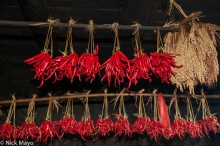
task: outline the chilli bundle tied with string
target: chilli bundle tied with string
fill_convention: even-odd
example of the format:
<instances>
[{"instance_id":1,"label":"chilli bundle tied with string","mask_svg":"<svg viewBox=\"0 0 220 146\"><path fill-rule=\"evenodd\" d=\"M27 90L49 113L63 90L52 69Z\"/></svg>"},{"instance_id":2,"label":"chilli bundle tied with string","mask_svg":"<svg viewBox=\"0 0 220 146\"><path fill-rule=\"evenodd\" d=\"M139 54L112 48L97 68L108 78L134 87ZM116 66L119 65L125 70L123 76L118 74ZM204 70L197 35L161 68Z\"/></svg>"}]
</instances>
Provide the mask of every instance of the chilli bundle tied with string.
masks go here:
<instances>
[{"instance_id":1,"label":"chilli bundle tied with string","mask_svg":"<svg viewBox=\"0 0 220 146\"><path fill-rule=\"evenodd\" d=\"M60 134L59 138L61 138L65 135L63 134L76 134L77 132L77 122L74 118L73 107L73 99L68 99L67 103L66 108L65 114L63 118L56 123L60 126L57 127L61 128L59 130L59 134Z\"/></svg>"},{"instance_id":2,"label":"chilli bundle tied with string","mask_svg":"<svg viewBox=\"0 0 220 146\"><path fill-rule=\"evenodd\" d=\"M97 44L95 47L94 40L94 23L91 19L89 22L89 24L86 30L89 32L89 36L88 47L85 53L84 53L80 56L78 62L79 68L79 78L81 81L81 76L85 76L86 77L85 79L86 81L90 81L90 83L94 81L96 77L97 73L98 75L100 71L100 64L98 55L99 49Z\"/></svg>"},{"instance_id":3,"label":"chilli bundle tied with string","mask_svg":"<svg viewBox=\"0 0 220 146\"><path fill-rule=\"evenodd\" d=\"M178 27L178 32L171 32L167 33L164 40L165 42L165 51L170 53L177 54L181 54L177 56L176 55L175 60L178 64L182 64L184 67L178 70L174 68L172 69L176 72L175 76L171 77L170 81L178 87L182 91L185 89L189 89L190 93L194 93L194 87L199 84L204 85L208 85L206 86L211 87L216 84L219 73L219 67L218 60L217 56L218 54L216 49L218 45L220 27L216 25L208 23L201 23L198 18L201 17L201 12L192 13L188 16L184 13L180 6L174 1L171 4L170 12L171 11L172 5L176 6L181 13L186 18L176 24L171 23L166 26L170 26L173 25Z\"/></svg>"},{"instance_id":4,"label":"chilli bundle tied with string","mask_svg":"<svg viewBox=\"0 0 220 146\"><path fill-rule=\"evenodd\" d=\"M54 76L54 82L61 80L65 77L71 81L72 82L74 78L74 77L79 76L78 69L78 65L77 67L79 56L78 58L78 54L74 52L72 38L72 26L77 22L72 19L70 19L69 22L66 39L66 44L64 52L60 52L62 53L62 56L56 56L53 60L53 64L49 71L47 77L48 75L47 79L52 78L50 77ZM68 49L70 49L70 53L68 56Z\"/></svg>"},{"instance_id":5,"label":"chilli bundle tied with string","mask_svg":"<svg viewBox=\"0 0 220 146\"><path fill-rule=\"evenodd\" d=\"M183 118L182 119L180 111L177 98L176 93L177 89L176 91L175 89L174 94L170 102L169 108L171 108L172 104L174 104L175 109L174 120L172 125L171 125L173 133L172 138L176 135L177 136L182 140L186 135L187 130L186 129L186 125L187 121Z\"/></svg>"},{"instance_id":6,"label":"chilli bundle tied with string","mask_svg":"<svg viewBox=\"0 0 220 146\"><path fill-rule=\"evenodd\" d=\"M201 137L200 138L204 137L203 131L202 130L202 126L198 123L200 122L196 121L196 115L195 117L194 113L190 97L187 97L187 115L186 119L187 119L186 125L185 129L186 127L186 132L191 135L192 138L197 138Z\"/></svg>"},{"instance_id":7,"label":"chilli bundle tied with string","mask_svg":"<svg viewBox=\"0 0 220 146\"><path fill-rule=\"evenodd\" d=\"M53 42L52 35L53 29L52 25L59 22L59 20L51 20L49 19L47 24L49 24L49 28L47 34L45 43L44 48L40 53L32 57L25 60L24 62L25 62L30 65L33 65L34 68L31 70L35 71L35 74L34 79L37 79L41 81L40 85L36 88L39 88L43 86L44 82L48 77L51 73L50 73L54 62L53 61L52 57L53 55ZM49 46L50 44L51 48L49 50ZM50 55L49 53L50 51Z\"/></svg>"},{"instance_id":8,"label":"chilli bundle tied with string","mask_svg":"<svg viewBox=\"0 0 220 146\"><path fill-rule=\"evenodd\" d=\"M143 53L144 49L142 48L140 39L140 35L139 31L141 26L137 23L132 26L136 26L136 31L134 33L135 37L135 41L136 47L134 50L135 50L135 58L131 60L130 61L130 68L128 78L129 76L129 84L127 88L130 88L131 84L132 84L136 85L139 79L143 78L149 81L151 81L150 73L152 69L151 63L149 58L146 53Z\"/></svg>"},{"instance_id":9,"label":"chilli bundle tied with string","mask_svg":"<svg viewBox=\"0 0 220 146\"><path fill-rule=\"evenodd\" d=\"M170 122L168 110L167 106L164 99L161 92L160 94L159 92L158 97L155 94L154 97L154 117L150 124L147 127L147 132L150 137L150 139L154 139L156 141L160 140L163 136L165 139L169 139L173 134Z\"/></svg>"},{"instance_id":10,"label":"chilli bundle tied with string","mask_svg":"<svg viewBox=\"0 0 220 146\"><path fill-rule=\"evenodd\" d=\"M100 69L105 69L105 73L101 80L107 79L108 87L110 87L112 80L115 88L118 84L119 85L125 81L125 78L129 77L127 73L129 72L130 68L129 60L128 59L123 52L120 51L120 45L118 33L118 23L113 23L111 27L115 34L114 40L114 44L113 48L112 55L110 58L101 65Z\"/></svg>"},{"instance_id":11,"label":"chilli bundle tied with string","mask_svg":"<svg viewBox=\"0 0 220 146\"><path fill-rule=\"evenodd\" d=\"M109 133L114 131L114 126L113 122L110 118L108 112L108 100L106 94L104 98L103 104L102 113L99 119L97 120L96 125L97 133L101 135L101 136L105 136L109 134ZM105 90L105 94L107 93L107 90Z\"/></svg>"},{"instance_id":12,"label":"chilli bundle tied with string","mask_svg":"<svg viewBox=\"0 0 220 146\"><path fill-rule=\"evenodd\" d=\"M114 103L114 107L115 107L119 99L119 113L114 115L116 116L116 120L114 124L114 128L115 136L131 136L132 132L131 127L131 125L128 120L128 116L125 109L124 101L124 97L121 95L120 95L113 100L115 100ZM120 93L122 94L124 91L124 90Z\"/></svg>"},{"instance_id":13,"label":"chilli bundle tied with string","mask_svg":"<svg viewBox=\"0 0 220 146\"><path fill-rule=\"evenodd\" d=\"M200 120L197 122L201 125L204 132L207 136L209 139L209 133L212 132L215 134L219 132L220 130L220 123L218 121L217 117L213 114L211 114L207 100L205 95L203 91L203 89L201 92L203 97L200 100L200 106L202 109L202 120Z\"/></svg>"},{"instance_id":14,"label":"chilli bundle tied with string","mask_svg":"<svg viewBox=\"0 0 220 146\"><path fill-rule=\"evenodd\" d=\"M85 94L87 94L84 101L82 98L82 100L85 106L85 109L84 114L81 120L81 121L78 122L77 127L77 134L84 140L86 140L86 138L91 137L95 135L95 127L92 119L91 118L89 109L88 100L88 93Z\"/></svg>"},{"instance_id":15,"label":"chilli bundle tied with string","mask_svg":"<svg viewBox=\"0 0 220 146\"><path fill-rule=\"evenodd\" d=\"M141 94L139 98L138 113L134 115L138 117L134 124L132 126L132 132L138 133L141 134L145 134L143 133L147 132L147 125L148 127L150 123L151 125L151 121L150 119L146 114L144 102L143 97ZM141 93L145 90L143 90L139 92L141 92Z\"/></svg>"},{"instance_id":16,"label":"chilli bundle tied with string","mask_svg":"<svg viewBox=\"0 0 220 146\"><path fill-rule=\"evenodd\" d=\"M161 37L159 28L158 27L157 34L157 52L150 53L150 59L153 73L156 77L161 79L162 83L169 83L169 79L177 73L172 69L175 68L176 68L176 71L178 71L178 69L184 67L181 65L176 65L176 61L173 59L178 55L175 53L168 53L164 51L164 45L162 40Z\"/></svg>"},{"instance_id":17,"label":"chilli bundle tied with string","mask_svg":"<svg viewBox=\"0 0 220 146\"><path fill-rule=\"evenodd\" d=\"M12 141L16 141L18 137L18 130L16 126L15 125L15 114L16 106L15 97L13 94L12 97L13 99L11 104L10 107L6 121L1 125L0 126L0 138L1 140ZM13 115L13 124L11 124L11 119Z\"/></svg>"},{"instance_id":18,"label":"chilli bundle tied with string","mask_svg":"<svg viewBox=\"0 0 220 146\"><path fill-rule=\"evenodd\" d=\"M58 113L58 109L59 103L55 100L53 100L51 94L50 96L49 104L48 106L47 113L45 121L43 121L39 127L39 135L37 139L38 142L44 142L44 143L48 142L49 138L52 141L53 138L58 137L59 137L58 131L59 127L57 126L55 122L51 121L52 117L53 106L55 106L57 110Z\"/></svg>"},{"instance_id":19,"label":"chilli bundle tied with string","mask_svg":"<svg viewBox=\"0 0 220 146\"><path fill-rule=\"evenodd\" d=\"M29 104L28 110L27 112L27 116L25 120L26 121L22 123L21 126L18 127L19 131L18 136L18 138L26 141L30 139L32 140L36 140L39 134L39 129L36 125L34 121L35 116L34 111L35 113L35 101L36 95L33 95L33 97Z\"/></svg>"}]
</instances>

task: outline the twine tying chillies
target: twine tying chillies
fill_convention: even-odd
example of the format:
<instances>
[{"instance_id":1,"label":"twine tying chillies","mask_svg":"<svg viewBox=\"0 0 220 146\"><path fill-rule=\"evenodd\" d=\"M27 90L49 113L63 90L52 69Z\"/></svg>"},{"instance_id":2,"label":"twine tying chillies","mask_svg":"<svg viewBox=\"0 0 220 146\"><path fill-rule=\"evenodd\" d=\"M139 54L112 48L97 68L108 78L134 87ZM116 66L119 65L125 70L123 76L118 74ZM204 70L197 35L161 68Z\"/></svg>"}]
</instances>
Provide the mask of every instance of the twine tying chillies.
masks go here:
<instances>
[{"instance_id":1,"label":"twine tying chillies","mask_svg":"<svg viewBox=\"0 0 220 146\"><path fill-rule=\"evenodd\" d=\"M16 98L15 95L12 95L12 99L13 99L11 104L9 110L6 120L6 123L11 123L11 119L13 115L13 124L15 124L15 116L16 112L15 114L16 110L16 101L15 103Z\"/></svg>"},{"instance_id":2,"label":"twine tying chillies","mask_svg":"<svg viewBox=\"0 0 220 146\"><path fill-rule=\"evenodd\" d=\"M88 26L87 25L86 31L90 32L89 33L89 38L87 52L90 52L91 54L95 51L94 36L94 21L92 20L90 20Z\"/></svg>"}]
</instances>

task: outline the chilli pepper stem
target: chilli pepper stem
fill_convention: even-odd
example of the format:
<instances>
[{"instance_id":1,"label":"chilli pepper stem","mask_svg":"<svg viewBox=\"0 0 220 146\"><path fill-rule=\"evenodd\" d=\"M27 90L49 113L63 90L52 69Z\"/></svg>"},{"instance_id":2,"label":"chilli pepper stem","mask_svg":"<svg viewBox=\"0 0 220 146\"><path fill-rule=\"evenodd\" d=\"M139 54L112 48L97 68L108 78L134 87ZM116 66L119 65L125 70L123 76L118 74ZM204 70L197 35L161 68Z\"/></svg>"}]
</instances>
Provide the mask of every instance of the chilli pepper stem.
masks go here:
<instances>
[{"instance_id":1,"label":"chilli pepper stem","mask_svg":"<svg viewBox=\"0 0 220 146\"><path fill-rule=\"evenodd\" d=\"M118 51L120 51L120 45L118 33L118 25L120 25L116 22L112 24L111 27L115 34L114 39L114 44L112 53L114 53Z\"/></svg>"},{"instance_id":2,"label":"chilli pepper stem","mask_svg":"<svg viewBox=\"0 0 220 146\"><path fill-rule=\"evenodd\" d=\"M34 122L34 118L35 106L35 102L36 94L34 94L31 101L30 102L28 107L27 116L25 120L27 122Z\"/></svg>"}]
</instances>

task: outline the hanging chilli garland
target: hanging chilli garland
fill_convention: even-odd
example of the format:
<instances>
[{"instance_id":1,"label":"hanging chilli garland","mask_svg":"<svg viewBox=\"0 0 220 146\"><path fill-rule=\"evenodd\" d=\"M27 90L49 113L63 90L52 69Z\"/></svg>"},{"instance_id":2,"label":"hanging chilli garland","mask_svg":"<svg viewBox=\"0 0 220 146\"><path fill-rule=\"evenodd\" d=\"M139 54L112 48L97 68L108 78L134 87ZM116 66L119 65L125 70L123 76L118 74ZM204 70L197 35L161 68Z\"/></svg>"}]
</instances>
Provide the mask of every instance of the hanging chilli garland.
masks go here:
<instances>
[{"instance_id":1,"label":"hanging chilli garland","mask_svg":"<svg viewBox=\"0 0 220 146\"><path fill-rule=\"evenodd\" d=\"M169 83L169 79L176 74L173 70L172 68L176 68L178 72L178 69L183 67L183 65L178 66L174 60L174 57L178 55L177 54L173 54L167 53L164 51L164 47L163 40L162 42L160 31L158 27L157 34L157 52L151 53L150 54L150 58L151 62L152 70L153 73L156 77L161 78L162 82L164 82Z\"/></svg>"},{"instance_id":2,"label":"hanging chilli garland","mask_svg":"<svg viewBox=\"0 0 220 146\"><path fill-rule=\"evenodd\" d=\"M77 132L77 122L75 118L74 119L73 104L73 99L68 99L67 102L65 114L63 118L57 122L58 126L61 129L57 130L59 131L59 136L60 134L59 138L61 138L65 135L63 134L76 134Z\"/></svg>"},{"instance_id":3,"label":"hanging chilli garland","mask_svg":"<svg viewBox=\"0 0 220 146\"><path fill-rule=\"evenodd\" d=\"M99 73L100 69L100 64L98 54L99 49L97 44L95 47L94 40L94 23L92 19L91 21L90 19L89 24L86 30L89 32L89 36L88 47L86 51L86 53L84 53L80 56L78 62L79 68L79 78L81 81L81 76L85 76L87 78L84 80L88 81L93 82L96 77L97 73Z\"/></svg>"},{"instance_id":4,"label":"hanging chilli garland","mask_svg":"<svg viewBox=\"0 0 220 146\"><path fill-rule=\"evenodd\" d=\"M208 138L210 138L209 135L210 132L212 132L216 134L217 133L220 131L220 125L216 116L214 115L216 114L211 114L207 100L205 95L203 91L203 90L202 88L201 93L203 96L204 97L200 99L200 105L202 109L202 120L199 120L198 122L202 127L203 131L204 131Z\"/></svg>"},{"instance_id":5,"label":"hanging chilli garland","mask_svg":"<svg viewBox=\"0 0 220 146\"><path fill-rule=\"evenodd\" d=\"M114 124L114 128L115 136L123 136L121 135L127 136L131 136L132 132L131 127L131 125L128 120L128 116L125 109L124 99L123 95L120 95L114 99L114 107L115 107L119 99L119 113L114 115L116 116L116 120ZM123 89L121 93L121 94L123 93L125 89Z\"/></svg>"},{"instance_id":6,"label":"hanging chilli garland","mask_svg":"<svg viewBox=\"0 0 220 146\"><path fill-rule=\"evenodd\" d=\"M44 49L38 54L32 57L25 60L24 62L25 62L30 65L33 65L33 71L37 72L35 74L34 80L35 79L37 79L41 81L41 84L36 88L39 88L43 86L45 80L49 77L50 77L51 71L51 67L52 69L53 63L54 63L52 59L53 53L53 41L52 37L53 29L52 25L59 22L59 20L53 20L49 19L48 22L49 26L47 34L46 39L44 46ZM49 50L49 44L51 48ZM50 51L50 55L49 53Z\"/></svg>"},{"instance_id":7,"label":"hanging chilli garland","mask_svg":"<svg viewBox=\"0 0 220 146\"><path fill-rule=\"evenodd\" d=\"M90 116L88 101L89 91L84 95L86 99L81 99L85 106L85 111L81 121L77 122L74 118L73 111L73 99L68 99L64 116L61 120L56 121L52 121L52 110L54 105L58 109L59 104L49 93L50 97L46 118L46 120L42 122L38 128L34 121L34 116L36 95L34 95L31 101L30 101L25 121L21 125L16 127L15 124L11 124L11 119L14 113L14 120L15 118L15 114L16 100L14 96L9 111L6 122L0 125L0 138L4 140L15 140L19 139L26 140L30 139L37 142L46 142L55 138L61 138L65 135L72 134L79 135L84 141L97 135L101 135L102 137L107 136L112 133L116 136L132 136L132 133L136 133L143 134L147 133L152 140L159 141L163 137L166 139L174 138L174 136L178 136L181 140L188 134L190 134L192 138L204 137L206 134L208 138L210 132L217 133L220 131L220 125L217 118L214 114L211 114L203 89L201 93L203 98L198 98L200 101L198 112L201 107L202 111L202 120L196 120L196 115L194 115L190 96L186 98L187 106L187 113L186 120L181 117L176 94L176 89L174 92L172 100L171 98L169 109L173 104L175 109L174 120L171 126L167 106L163 98L162 92L156 95L156 90L153 92L154 96L154 116L151 120L146 114L144 100L142 94L144 90L139 91L140 96L136 98L136 103L138 100L138 114L133 114L139 118L132 124L128 121L128 116L125 109L124 98L124 89L114 100L114 107L119 102L119 110L118 114L112 114L116 116L116 121L113 123L108 113L108 103L107 96L104 97L102 112L101 117L97 121L95 126ZM105 90L105 94L107 95L107 90ZM149 102L152 98L149 98Z\"/></svg>"},{"instance_id":8,"label":"hanging chilli garland","mask_svg":"<svg viewBox=\"0 0 220 146\"><path fill-rule=\"evenodd\" d=\"M58 102L55 100L53 100L51 94L48 95L52 98L49 100L49 104L48 107L45 121L43 121L39 127L39 135L37 139L38 142L42 142L46 143L50 138L51 142L53 138L58 137L59 137L59 135L57 129L59 129L59 127L57 127L56 123L51 121L52 119L52 114L53 106L55 106L57 110L58 113L58 107L60 106Z\"/></svg>"},{"instance_id":9,"label":"hanging chilli garland","mask_svg":"<svg viewBox=\"0 0 220 146\"><path fill-rule=\"evenodd\" d=\"M182 140L185 136L187 131L186 130L187 121L181 117L180 109L179 108L178 104L177 97L176 93L177 89L175 89L173 96L170 102L169 109L171 108L172 104L174 104L175 109L174 120L172 126L171 125L173 133L172 138L176 135Z\"/></svg>"},{"instance_id":10,"label":"hanging chilli garland","mask_svg":"<svg viewBox=\"0 0 220 146\"><path fill-rule=\"evenodd\" d=\"M101 135L101 136L105 136L109 134L111 132L113 132L114 128L113 122L110 118L108 112L108 100L106 95L104 98L102 110L102 114L101 114L99 119L97 119L96 125L97 133ZM107 89L103 92L107 93Z\"/></svg>"},{"instance_id":11,"label":"hanging chilli garland","mask_svg":"<svg viewBox=\"0 0 220 146\"><path fill-rule=\"evenodd\" d=\"M35 101L36 95L37 94L33 95L31 102L30 101L29 106L27 112L27 116L25 120L25 122L23 122L21 126L18 127L19 132L18 137L20 139L26 140L26 142L29 138L33 140L34 140L38 137L39 133L39 129L36 125L34 121L35 117L35 113L34 115L35 109Z\"/></svg>"},{"instance_id":12,"label":"hanging chilli garland","mask_svg":"<svg viewBox=\"0 0 220 146\"><path fill-rule=\"evenodd\" d=\"M144 51L144 50L141 45L140 37L140 33L141 25L138 23L134 23L136 24L132 25L136 27L135 33L134 31L135 39L135 44L136 48L134 49L135 51L135 58L129 61L130 65L130 70L128 72L129 84L127 88L127 89L130 88L131 84L132 84L136 85L138 82L138 80L142 78L147 80L151 82L151 78L150 76L152 69L152 68L151 64L150 59Z\"/></svg>"},{"instance_id":13,"label":"hanging chilli garland","mask_svg":"<svg viewBox=\"0 0 220 146\"><path fill-rule=\"evenodd\" d=\"M112 80L113 82L115 87L121 83L123 83L128 76L128 72L130 71L130 66L128 58L126 57L124 53L120 51L120 45L118 31L118 23L113 23L111 26L111 28L114 32L115 33L113 50L112 52L112 56L106 61L102 64L100 68L103 69L103 68L105 69L105 73L101 80L107 79L108 87L110 87L111 83Z\"/></svg>"},{"instance_id":14,"label":"hanging chilli garland","mask_svg":"<svg viewBox=\"0 0 220 146\"><path fill-rule=\"evenodd\" d=\"M80 137L84 140L86 140L86 138L91 137L95 135L95 127L93 121L92 122L89 109L88 100L88 96L86 96L85 99L81 99L83 102L85 106L85 109L83 117L82 116L81 121L78 122L77 127L77 134L81 136ZM88 94L86 95L88 95L90 91L86 93Z\"/></svg>"},{"instance_id":15,"label":"hanging chilli garland","mask_svg":"<svg viewBox=\"0 0 220 146\"><path fill-rule=\"evenodd\" d=\"M16 126L15 125L15 114L16 106L15 97L13 94L12 97L13 100L10 106L10 107L6 120L4 124L0 125L0 138L1 140L5 140L16 141L18 137L18 130ZM13 124L11 124L11 121L13 115Z\"/></svg>"},{"instance_id":16,"label":"hanging chilli garland","mask_svg":"<svg viewBox=\"0 0 220 146\"><path fill-rule=\"evenodd\" d=\"M150 118L148 117L146 113L145 108L143 97L142 94L139 98L138 111L138 113L133 115L137 116L137 120L135 122L132 126L132 132L136 133L143 134L146 132L147 132L148 127L151 122ZM140 93L145 92L143 91L145 90L141 90L141 91L138 92Z\"/></svg>"}]
</instances>

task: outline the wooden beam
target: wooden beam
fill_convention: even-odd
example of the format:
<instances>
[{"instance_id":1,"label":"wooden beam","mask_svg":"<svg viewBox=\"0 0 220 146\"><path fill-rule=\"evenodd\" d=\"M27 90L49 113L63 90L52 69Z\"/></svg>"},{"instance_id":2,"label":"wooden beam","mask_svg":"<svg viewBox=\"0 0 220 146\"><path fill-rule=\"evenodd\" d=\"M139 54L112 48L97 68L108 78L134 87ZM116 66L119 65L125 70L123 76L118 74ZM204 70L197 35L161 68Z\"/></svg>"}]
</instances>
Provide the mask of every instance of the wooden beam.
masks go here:
<instances>
[{"instance_id":1,"label":"wooden beam","mask_svg":"<svg viewBox=\"0 0 220 146\"><path fill-rule=\"evenodd\" d=\"M41 22L35 22L19 21L14 21L0 20L0 26L4 26L19 27L48 27L48 25L46 22L45 24L36 26L36 24L43 23ZM143 26L142 25L141 30L157 30L158 27L159 27L161 31L177 31L177 29L173 28L165 27L161 26ZM130 25L119 25L119 30L133 30L136 28ZM81 29L85 29L87 28L87 24L81 24L77 23L72 26L74 28ZM97 29L109 29L110 31L109 25L103 24L105 25L95 25L94 28ZM53 27L66 28L68 27L68 23L60 23L53 25Z\"/></svg>"}]
</instances>

